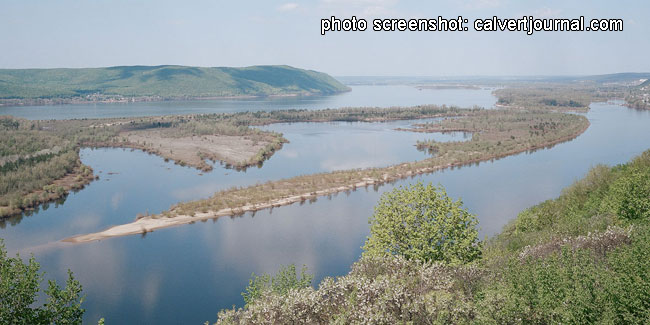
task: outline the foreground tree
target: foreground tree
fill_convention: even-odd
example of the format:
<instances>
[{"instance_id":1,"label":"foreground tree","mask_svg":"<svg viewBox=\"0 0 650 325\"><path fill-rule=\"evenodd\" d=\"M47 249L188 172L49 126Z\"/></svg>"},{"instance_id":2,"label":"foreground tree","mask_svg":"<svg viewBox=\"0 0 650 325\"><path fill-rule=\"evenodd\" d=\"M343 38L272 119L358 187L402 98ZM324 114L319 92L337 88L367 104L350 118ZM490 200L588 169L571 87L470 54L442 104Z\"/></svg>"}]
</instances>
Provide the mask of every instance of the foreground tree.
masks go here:
<instances>
[{"instance_id":1,"label":"foreground tree","mask_svg":"<svg viewBox=\"0 0 650 325\"><path fill-rule=\"evenodd\" d=\"M83 299L80 295L82 288L79 282L74 279L72 272L68 271L68 278L65 289L60 288L54 280L48 280L48 287L45 291L48 300L41 306L35 306L40 283L43 279L43 273L39 272L40 266L32 256L26 265L18 255L14 258L8 257L4 245L0 239L0 324L81 324L84 311L81 307Z\"/></svg>"},{"instance_id":2,"label":"foreground tree","mask_svg":"<svg viewBox=\"0 0 650 325\"><path fill-rule=\"evenodd\" d=\"M384 194L375 208L374 214L369 221L371 226L370 235L366 241L364 248L364 256L376 256L397 255L424 262L442 261L449 264L461 264L470 262L479 258L481 254L476 226L478 222L476 218L466 210L462 208L462 200L454 201L448 197L444 189L430 184L426 185L419 182L410 186L397 188Z\"/></svg>"}]
</instances>

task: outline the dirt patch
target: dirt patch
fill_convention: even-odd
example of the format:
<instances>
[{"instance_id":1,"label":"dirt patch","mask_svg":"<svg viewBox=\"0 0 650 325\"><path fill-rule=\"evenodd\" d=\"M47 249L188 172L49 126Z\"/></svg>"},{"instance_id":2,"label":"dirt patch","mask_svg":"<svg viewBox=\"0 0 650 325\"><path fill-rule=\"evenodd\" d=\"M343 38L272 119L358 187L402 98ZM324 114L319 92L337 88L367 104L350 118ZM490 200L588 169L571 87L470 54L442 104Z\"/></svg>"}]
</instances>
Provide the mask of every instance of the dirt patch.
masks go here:
<instances>
[{"instance_id":1,"label":"dirt patch","mask_svg":"<svg viewBox=\"0 0 650 325\"><path fill-rule=\"evenodd\" d=\"M174 161L182 165L189 165L205 171L213 169L205 160L218 161L237 167L243 167L251 164L260 151L264 150L272 142L265 140L254 140L247 136L211 135L176 137L167 137L163 132L156 130L146 130L142 131L131 131L120 134L125 146L144 150Z\"/></svg>"}]
</instances>

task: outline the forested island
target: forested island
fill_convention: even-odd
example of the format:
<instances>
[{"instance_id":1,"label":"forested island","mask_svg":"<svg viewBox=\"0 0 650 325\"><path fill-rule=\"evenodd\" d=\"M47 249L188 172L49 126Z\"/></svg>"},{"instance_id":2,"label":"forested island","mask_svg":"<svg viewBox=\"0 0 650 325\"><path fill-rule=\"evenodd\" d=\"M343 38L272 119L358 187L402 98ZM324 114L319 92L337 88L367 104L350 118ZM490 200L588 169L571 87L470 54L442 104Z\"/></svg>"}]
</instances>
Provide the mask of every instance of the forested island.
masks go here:
<instances>
[{"instance_id":1,"label":"forested island","mask_svg":"<svg viewBox=\"0 0 650 325\"><path fill-rule=\"evenodd\" d=\"M286 66L255 66L239 68L225 67L197 67L166 65L164 66L121 66L101 68L61 69L0 69L0 106L32 105L101 102L121 102L202 99L236 97L320 95L326 95L349 91L349 88L325 73Z\"/></svg>"}]
</instances>

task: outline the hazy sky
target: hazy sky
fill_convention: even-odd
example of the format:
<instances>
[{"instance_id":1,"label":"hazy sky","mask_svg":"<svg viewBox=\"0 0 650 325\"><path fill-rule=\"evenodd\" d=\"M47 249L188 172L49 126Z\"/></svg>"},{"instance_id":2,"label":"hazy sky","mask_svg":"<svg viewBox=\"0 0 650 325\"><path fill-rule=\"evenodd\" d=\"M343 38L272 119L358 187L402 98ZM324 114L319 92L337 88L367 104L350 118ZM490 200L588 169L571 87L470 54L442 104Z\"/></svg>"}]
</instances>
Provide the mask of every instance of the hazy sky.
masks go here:
<instances>
[{"instance_id":1,"label":"hazy sky","mask_svg":"<svg viewBox=\"0 0 650 325\"><path fill-rule=\"evenodd\" d=\"M650 11L650 1L504 0L432 0L428 1L396 0L231 1L99 0L0 0L0 68L91 67L122 65L149 65L172 64L202 66L241 66L265 64L284 64L323 71L335 75L416 75L425 76L500 75L544 75L595 74L630 71L650 72L650 23L646 20ZM573 18L583 15L587 18L624 18L624 32L542 32L529 36L522 32L445 32L340 32L320 36L320 19L332 15L342 18L353 16L368 18L434 18L440 15L451 18L460 15L471 20L496 16L503 18L518 18L522 16Z\"/></svg>"}]
</instances>

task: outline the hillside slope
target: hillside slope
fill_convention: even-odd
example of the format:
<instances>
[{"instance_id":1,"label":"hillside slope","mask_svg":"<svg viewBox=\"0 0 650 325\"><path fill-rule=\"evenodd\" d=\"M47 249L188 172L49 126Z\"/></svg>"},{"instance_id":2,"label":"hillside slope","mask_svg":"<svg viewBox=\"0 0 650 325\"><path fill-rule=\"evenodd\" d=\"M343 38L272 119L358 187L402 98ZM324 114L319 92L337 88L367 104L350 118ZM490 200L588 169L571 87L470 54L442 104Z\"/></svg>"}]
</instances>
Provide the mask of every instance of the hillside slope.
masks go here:
<instances>
[{"instance_id":1,"label":"hillside slope","mask_svg":"<svg viewBox=\"0 0 650 325\"><path fill-rule=\"evenodd\" d=\"M122 66L102 68L62 69L0 69L0 99L10 100L49 99L80 99L93 100L117 97L156 97L161 99L244 96L256 96L310 94L330 94L350 90L335 79L324 73L285 66L256 66L240 68L214 67L210 68L166 65L164 66Z\"/></svg>"},{"instance_id":2,"label":"hillside slope","mask_svg":"<svg viewBox=\"0 0 650 325\"><path fill-rule=\"evenodd\" d=\"M647 324L650 317L650 149L628 163L612 167L597 165L583 178L564 190L558 198L544 202L525 210L498 235L484 243L480 260L464 264L447 263L443 260L427 262L397 254L386 257L362 256L345 276L324 279L316 288L302 284L295 271L280 273L273 278L265 276L274 286L266 286L256 277L252 278L244 294L248 300L243 308L221 310L217 324L300 323L445 324ZM401 225L416 218L410 215L400 218L396 224ZM406 234L423 233L404 226Z\"/></svg>"}]
</instances>

